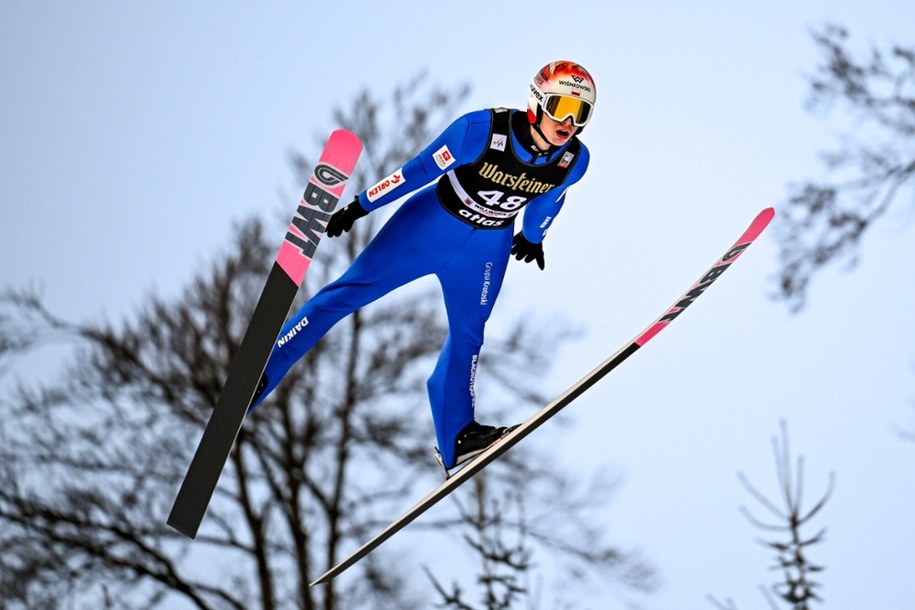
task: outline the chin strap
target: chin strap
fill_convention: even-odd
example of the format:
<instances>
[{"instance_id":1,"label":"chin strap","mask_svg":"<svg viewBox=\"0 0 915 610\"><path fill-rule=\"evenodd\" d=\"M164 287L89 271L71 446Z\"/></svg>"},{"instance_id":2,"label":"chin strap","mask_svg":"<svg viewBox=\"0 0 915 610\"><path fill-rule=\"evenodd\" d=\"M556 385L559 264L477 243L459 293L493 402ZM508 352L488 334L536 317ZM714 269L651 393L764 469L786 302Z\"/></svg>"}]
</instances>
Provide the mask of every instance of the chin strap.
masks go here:
<instances>
[{"instance_id":1,"label":"chin strap","mask_svg":"<svg viewBox=\"0 0 915 610\"><path fill-rule=\"evenodd\" d=\"M536 145L529 133L525 133L525 142L534 152L536 156L544 155L548 157L561 147L552 145L542 131L540 124L543 116L542 109L538 109L536 115L529 108L527 112L528 123L532 127L548 146L547 150L541 150Z\"/></svg>"}]
</instances>

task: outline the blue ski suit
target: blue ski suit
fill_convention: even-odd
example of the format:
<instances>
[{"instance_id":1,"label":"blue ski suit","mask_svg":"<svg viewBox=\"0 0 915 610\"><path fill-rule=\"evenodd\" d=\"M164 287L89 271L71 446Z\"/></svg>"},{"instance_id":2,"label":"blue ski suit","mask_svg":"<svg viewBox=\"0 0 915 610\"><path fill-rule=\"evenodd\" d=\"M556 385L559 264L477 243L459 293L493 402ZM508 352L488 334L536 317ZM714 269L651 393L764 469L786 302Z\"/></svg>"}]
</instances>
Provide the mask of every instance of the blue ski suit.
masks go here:
<instances>
[{"instance_id":1,"label":"blue ski suit","mask_svg":"<svg viewBox=\"0 0 915 610\"><path fill-rule=\"evenodd\" d=\"M532 147L526 112L501 108L473 111L457 119L417 156L409 160L404 166L358 195L358 203L369 212L416 190L421 189L405 201L340 278L324 287L285 323L264 371L267 384L256 405L272 390L292 366L343 317L417 278L435 273L442 288L449 330L436 365L427 385L439 450L447 468L454 463L455 440L459 432L475 418L473 385L485 327L499 293L510 256L515 215L524 207L522 230L527 241L539 244L564 203L566 189L583 177L589 162L588 150L575 136L561 148L552 147L546 154Z\"/></svg>"}]
</instances>

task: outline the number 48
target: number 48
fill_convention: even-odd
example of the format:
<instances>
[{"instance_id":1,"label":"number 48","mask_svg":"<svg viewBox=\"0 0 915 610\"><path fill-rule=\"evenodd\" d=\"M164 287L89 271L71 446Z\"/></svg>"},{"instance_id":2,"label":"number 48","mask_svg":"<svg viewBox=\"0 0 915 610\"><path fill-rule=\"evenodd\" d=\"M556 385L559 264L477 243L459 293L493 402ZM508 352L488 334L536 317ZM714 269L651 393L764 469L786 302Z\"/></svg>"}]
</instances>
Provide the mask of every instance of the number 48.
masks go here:
<instances>
[{"instance_id":1,"label":"number 48","mask_svg":"<svg viewBox=\"0 0 915 610\"><path fill-rule=\"evenodd\" d=\"M520 208L528 199L522 196L510 196L503 201L502 198L506 193L496 190L489 191L478 191L478 196L485 201L491 208L499 208L510 211Z\"/></svg>"}]
</instances>

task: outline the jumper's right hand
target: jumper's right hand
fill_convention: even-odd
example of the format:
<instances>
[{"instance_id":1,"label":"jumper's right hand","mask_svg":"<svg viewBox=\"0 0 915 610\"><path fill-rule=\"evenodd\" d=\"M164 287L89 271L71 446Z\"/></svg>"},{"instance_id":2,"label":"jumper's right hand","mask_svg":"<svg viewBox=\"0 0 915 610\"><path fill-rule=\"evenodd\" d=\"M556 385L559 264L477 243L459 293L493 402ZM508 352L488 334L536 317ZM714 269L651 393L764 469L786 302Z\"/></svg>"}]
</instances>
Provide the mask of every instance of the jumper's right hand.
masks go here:
<instances>
[{"instance_id":1,"label":"jumper's right hand","mask_svg":"<svg viewBox=\"0 0 915 610\"><path fill-rule=\"evenodd\" d=\"M339 236L343 233L350 231L355 221L369 213L360 205L357 195L352 202L333 214L327 224L326 231L327 236L332 238Z\"/></svg>"}]
</instances>

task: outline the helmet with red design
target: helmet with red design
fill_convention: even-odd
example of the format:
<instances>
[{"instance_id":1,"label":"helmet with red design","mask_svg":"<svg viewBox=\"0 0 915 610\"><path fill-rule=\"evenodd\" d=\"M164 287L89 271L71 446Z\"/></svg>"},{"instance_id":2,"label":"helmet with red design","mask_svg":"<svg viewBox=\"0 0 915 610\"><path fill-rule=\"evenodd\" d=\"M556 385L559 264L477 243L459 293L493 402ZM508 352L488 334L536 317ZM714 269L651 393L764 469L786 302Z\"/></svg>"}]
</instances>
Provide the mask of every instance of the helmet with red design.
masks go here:
<instances>
[{"instance_id":1,"label":"helmet with red design","mask_svg":"<svg viewBox=\"0 0 915 610\"><path fill-rule=\"evenodd\" d=\"M592 77L586 69L577 63L563 60L553 62L543 67L534 77L530 85L530 93L528 105L528 118L531 124L538 128L543 114L560 122L571 116L573 124L581 130L591 118L596 100L596 87Z\"/></svg>"}]
</instances>

